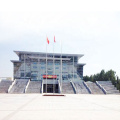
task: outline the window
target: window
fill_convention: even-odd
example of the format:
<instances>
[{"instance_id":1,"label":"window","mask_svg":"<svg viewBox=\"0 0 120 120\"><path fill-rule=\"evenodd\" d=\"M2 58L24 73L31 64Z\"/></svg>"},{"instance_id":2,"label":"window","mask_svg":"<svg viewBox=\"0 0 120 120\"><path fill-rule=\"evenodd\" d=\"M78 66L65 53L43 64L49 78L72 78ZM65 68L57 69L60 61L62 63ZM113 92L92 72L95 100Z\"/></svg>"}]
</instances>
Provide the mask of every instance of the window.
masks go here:
<instances>
[{"instance_id":1,"label":"window","mask_svg":"<svg viewBox=\"0 0 120 120\"><path fill-rule=\"evenodd\" d=\"M59 67L54 67L57 69L59 69Z\"/></svg>"},{"instance_id":2,"label":"window","mask_svg":"<svg viewBox=\"0 0 120 120\"><path fill-rule=\"evenodd\" d=\"M41 69L45 69L45 67L41 67Z\"/></svg>"},{"instance_id":3,"label":"window","mask_svg":"<svg viewBox=\"0 0 120 120\"><path fill-rule=\"evenodd\" d=\"M34 65L38 63L37 62L33 62Z\"/></svg>"},{"instance_id":4,"label":"window","mask_svg":"<svg viewBox=\"0 0 120 120\"><path fill-rule=\"evenodd\" d=\"M37 66L33 66L34 69L37 69Z\"/></svg>"}]
</instances>

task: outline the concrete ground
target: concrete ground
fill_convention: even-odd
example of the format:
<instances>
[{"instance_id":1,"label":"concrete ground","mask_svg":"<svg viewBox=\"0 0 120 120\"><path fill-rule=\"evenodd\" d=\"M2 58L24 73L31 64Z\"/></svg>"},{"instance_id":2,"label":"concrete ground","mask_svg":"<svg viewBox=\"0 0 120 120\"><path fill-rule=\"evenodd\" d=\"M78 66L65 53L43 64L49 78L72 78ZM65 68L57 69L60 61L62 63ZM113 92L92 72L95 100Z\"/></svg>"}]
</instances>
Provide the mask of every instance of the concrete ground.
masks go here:
<instances>
[{"instance_id":1,"label":"concrete ground","mask_svg":"<svg viewBox=\"0 0 120 120\"><path fill-rule=\"evenodd\" d=\"M61 96L43 96L40 94L0 94L0 120L120 120L120 95L80 95L82 94L76 95L66 95L65 97Z\"/></svg>"}]
</instances>

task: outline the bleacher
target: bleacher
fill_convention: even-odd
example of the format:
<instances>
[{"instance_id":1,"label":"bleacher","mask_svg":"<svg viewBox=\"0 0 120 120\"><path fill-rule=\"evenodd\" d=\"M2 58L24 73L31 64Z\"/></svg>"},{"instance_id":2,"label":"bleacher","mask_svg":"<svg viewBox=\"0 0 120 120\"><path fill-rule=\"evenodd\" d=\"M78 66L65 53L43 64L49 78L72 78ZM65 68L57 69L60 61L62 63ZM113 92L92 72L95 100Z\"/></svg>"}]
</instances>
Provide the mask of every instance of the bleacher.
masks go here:
<instances>
[{"instance_id":1,"label":"bleacher","mask_svg":"<svg viewBox=\"0 0 120 120\"><path fill-rule=\"evenodd\" d=\"M74 94L75 92L70 82L62 82L62 93L65 94Z\"/></svg>"},{"instance_id":2,"label":"bleacher","mask_svg":"<svg viewBox=\"0 0 120 120\"><path fill-rule=\"evenodd\" d=\"M107 94L119 94L119 90L116 89L116 86L115 88L111 81L97 81L106 91Z\"/></svg>"},{"instance_id":3,"label":"bleacher","mask_svg":"<svg viewBox=\"0 0 120 120\"><path fill-rule=\"evenodd\" d=\"M30 81L30 82L26 91L26 93L41 93L42 82L40 81Z\"/></svg>"},{"instance_id":4,"label":"bleacher","mask_svg":"<svg viewBox=\"0 0 120 120\"><path fill-rule=\"evenodd\" d=\"M12 82L11 80L1 80L0 85L0 93L8 93L9 86L13 83Z\"/></svg>"},{"instance_id":5,"label":"bleacher","mask_svg":"<svg viewBox=\"0 0 120 120\"><path fill-rule=\"evenodd\" d=\"M89 94L88 90L86 88L83 83L84 82L74 82L74 83L76 90L77 94Z\"/></svg>"},{"instance_id":6,"label":"bleacher","mask_svg":"<svg viewBox=\"0 0 120 120\"><path fill-rule=\"evenodd\" d=\"M102 90L95 84L97 83L90 82L86 82L87 85L90 89L93 95L94 94L104 94Z\"/></svg>"},{"instance_id":7,"label":"bleacher","mask_svg":"<svg viewBox=\"0 0 120 120\"><path fill-rule=\"evenodd\" d=\"M16 78L15 83L10 90L9 93L17 93L15 94L20 93L24 93L25 91L26 86L28 82L28 80L26 79L17 79Z\"/></svg>"}]
</instances>

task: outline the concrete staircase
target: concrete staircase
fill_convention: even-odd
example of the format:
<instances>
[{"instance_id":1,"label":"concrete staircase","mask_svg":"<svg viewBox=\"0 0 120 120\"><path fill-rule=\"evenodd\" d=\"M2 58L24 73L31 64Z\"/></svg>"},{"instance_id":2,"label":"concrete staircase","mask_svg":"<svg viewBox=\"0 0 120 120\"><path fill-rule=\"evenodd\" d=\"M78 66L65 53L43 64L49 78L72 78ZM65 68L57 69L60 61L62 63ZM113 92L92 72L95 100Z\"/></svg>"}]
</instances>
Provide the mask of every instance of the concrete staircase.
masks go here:
<instances>
[{"instance_id":1,"label":"concrete staircase","mask_svg":"<svg viewBox=\"0 0 120 120\"><path fill-rule=\"evenodd\" d=\"M120 94L119 90L116 89L116 86L115 88L111 81L96 81L106 90L106 94Z\"/></svg>"},{"instance_id":2,"label":"concrete staircase","mask_svg":"<svg viewBox=\"0 0 120 120\"><path fill-rule=\"evenodd\" d=\"M74 83L76 90L77 94L89 94L88 90L86 88L83 83L84 82L74 82Z\"/></svg>"},{"instance_id":3,"label":"concrete staircase","mask_svg":"<svg viewBox=\"0 0 120 120\"><path fill-rule=\"evenodd\" d=\"M8 90L10 86L12 83L12 81L10 80L1 80L0 85L0 93L8 93Z\"/></svg>"},{"instance_id":4,"label":"concrete staircase","mask_svg":"<svg viewBox=\"0 0 120 120\"><path fill-rule=\"evenodd\" d=\"M15 83L14 84L10 90L9 93L17 93L15 94L20 93L25 93L25 89L28 82L28 80L26 79L16 79Z\"/></svg>"},{"instance_id":5,"label":"concrete staircase","mask_svg":"<svg viewBox=\"0 0 120 120\"><path fill-rule=\"evenodd\" d=\"M40 81L30 81L30 82L26 91L26 93L41 93L42 82Z\"/></svg>"},{"instance_id":6,"label":"concrete staircase","mask_svg":"<svg viewBox=\"0 0 120 120\"><path fill-rule=\"evenodd\" d=\"M75 92L70 82L62 82L62 93L65 94L75 94Z\"/></svg>"},{"instance_id":7,"label":"concrete staircase","mask_svg":"<svg viewBox=\"0 0 120 120\"><path fill-rule=\"evenodd\" d=\"M90 82L86 82L87 86L91 89L92 94L104 94L102 90L95 84L97 83Z\"/></svg>"}]
</instances>

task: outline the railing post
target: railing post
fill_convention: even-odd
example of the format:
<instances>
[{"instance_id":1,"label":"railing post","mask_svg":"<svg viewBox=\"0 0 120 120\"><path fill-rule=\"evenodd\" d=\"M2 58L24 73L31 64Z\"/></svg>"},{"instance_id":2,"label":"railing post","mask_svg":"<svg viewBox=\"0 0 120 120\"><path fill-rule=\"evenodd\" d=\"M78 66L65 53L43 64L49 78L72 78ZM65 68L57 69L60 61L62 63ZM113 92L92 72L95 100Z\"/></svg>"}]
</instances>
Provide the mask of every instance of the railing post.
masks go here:
<instances>
[{"instance_id":1,"label":"railing post","mask_svg":"<svg viewBox=\"0 0 120 120\"><path fill-rule=\"evenodd\" d=\"M84 85L90 94L92 94L92 91L91 90L85 82L83 82Z\"/></svg>"},{"instance_id":2,"label":"railing post","mask_svg":"<svg viewBox=\"0 0 120 120\"><path fill-rule=\"evenodd\" d=\"M73 82L74 81L70 81L70 83L71 83L74 90L75 94L77 94L77 90Z\"/></svg>"},{"instance_id":3,"label":"railing post","mask_svg":"<svg viewBox=\"0 0 120 120\"><path fill-rule=\"evenodd\" d=\"M107 92L104 88L104 87L99 84L97 80L96 82L96 85L102 90L104 94L107 94Z\"/></svg>"},{"instance_id":4,"label":"railing post","mask_svg":"<svg viewBox=\"0 0 120 120\"><path fill-rule=\"evenodd\" d=\"M16 78L13 83L11 83L13 84L9 86L8 92L8 94L16 82Z\"/></svg>"},{"instance_id":5,"label":"railing post","mask_svg":"<svg viewBox=\"0 0 120 120\"><path fill-rule=\"evenodd\" d=\"M30 82L30 78L25 88L24 93L26 93L28 87Z\"/></svg>"}]
</instances>

